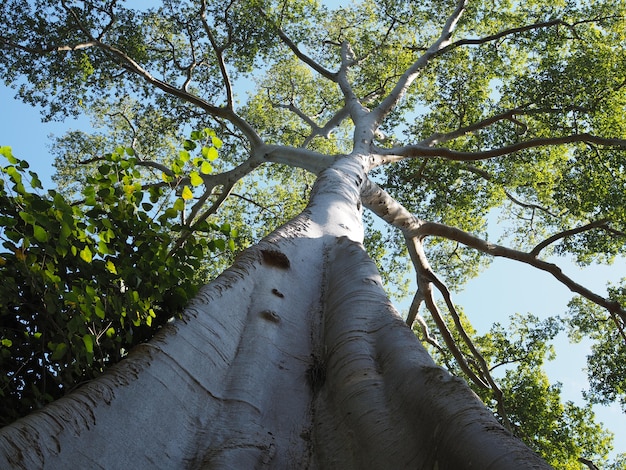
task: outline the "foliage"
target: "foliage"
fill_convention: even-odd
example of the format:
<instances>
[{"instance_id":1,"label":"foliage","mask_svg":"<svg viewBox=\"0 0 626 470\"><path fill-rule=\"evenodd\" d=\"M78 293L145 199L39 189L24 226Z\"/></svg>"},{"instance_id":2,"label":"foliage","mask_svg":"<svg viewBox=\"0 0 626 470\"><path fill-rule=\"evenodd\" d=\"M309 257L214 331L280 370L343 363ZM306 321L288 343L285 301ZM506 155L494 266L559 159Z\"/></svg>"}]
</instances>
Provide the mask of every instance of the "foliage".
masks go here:
<instances>
[{"instance_id":1,"label":"foliage","mask_svg":"<svg viewBox=\"0 0 626 470\"><path fill-rule=\"evenodd\" d=\"M569 336L574 341L580 341L584 338L592 341L591 352L587 357L587 370L590 388L587 392L587 397L594 403L608 404L618 402L624 411L626 408L626 342L624 329L616 326L616 319L590 302L578 297L570 301L568 315L570 319ZM610 291L611 297L616 301L624 302L624 288L612 287Z\"/></svg>"},{"instance_id":2,"label":"foliage","mask_svg":"<svg viewBox=\"0 0 626 470\"><path fill-rule=\"evenodd\" d=\"M590 405L579 406L570 401L563 403L560 396L561 388L560 384L550 385L546 374L524 364L514 372L509 372L500 382L510 417L516 425L516 434L555 468L576 470L580 468L579 457L591 460L597 464L607 463L607 454L611 448L612 434L594 421L594 414Z\"/></svg>"},{"instance_id":3,"label":"foliage","mask_svg":"<svg viewBox=\"0 0 626 470\"><path fill-rule=\"evenodd\" d=\"M595 416L590 404L579 406L570 401L562 402L560 384L550 384L543 367L546 361L554 359L554 351L551 342L564 327L563 321L558 318L548 318L541 321L537 316L516 314L511 317L509 325L494 324L485 335L477 335L465 321L466 329L481 352L489 367L498 378L498 383L504 402L502 408L493 390L474 386L474 390L492 409L498 418L555 468L578 470L580 466L579 458L585 458L597 464L608 465L607 456L612 447L612 434L595 421ZM431 348L433 355L461 376L466 375L454 365L453 359L446 350Z\"/></svg>"},{"instance_id":4,"label":"foliage","mask_svg":"<svg viewBox=\"0 0 626 470\"><path fill-rule=\"evenodd\" d=\"M9 163L1 168L4 179L0 181L0 271L3 281L0 287L0 328L2 340L0 348L1 395L0 424L4 424L61 396L80 383L98 375L109 365L118 361L134 346L150 338L169 318L180 313L185 304L196 293L208 254L217 250L234 249L236 234L227 223L220 226L207 222L181 244L177 242L185 232L178 221L184 210L187 187L182 188L182 196L172 200L161 187L144 187L131 148L119 148L102 158L97 175L88 177L82 192L83 199L80 204L72 204L57 191L51 190L41 194L41 183L26 161L16 158L9 147L1 147L2 154ZM28 180L33 190L26 189ZM201 169L205 159L198 162Z\"/></svg>"}]
</instances>

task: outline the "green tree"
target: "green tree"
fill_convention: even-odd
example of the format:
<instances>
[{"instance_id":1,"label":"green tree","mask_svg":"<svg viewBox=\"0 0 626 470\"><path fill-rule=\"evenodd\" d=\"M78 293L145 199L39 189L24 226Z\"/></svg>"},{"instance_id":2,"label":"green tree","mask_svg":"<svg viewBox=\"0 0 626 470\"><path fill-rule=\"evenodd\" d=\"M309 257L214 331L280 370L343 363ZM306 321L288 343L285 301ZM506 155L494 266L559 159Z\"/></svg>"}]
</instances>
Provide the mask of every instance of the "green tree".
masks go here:
<instances>
[{"instance_id":1,"label":"green tree","mask_svg":"<svg viewBox=\"0 0 626 470\"><path fill-rule=\"evenodd\" d=\"M423 304L453 360L448 360L498 411L498 418L539 450L568 456L563 469L578 459L603 458L607 447L603 431L588 422L589 410L559 404L557 387L532 374L529 360L497 384L488 361L505 351L473 339L469 322L455 308L451 291L479 272L492 256L504 256L541 269L604 312L618 336L623 335L626 313L619 297L603 297L582 286L546 259L551 254L572 256L580 263L608 261L625 252L624 138L626 4L621 0L595 2L425 1L367 0L337 9L315 1L162 1L158 7L132 10L119 1L8 0L0 8L8 25L0 35L1 66L6 83L18 86L18 97L42 108L49 119L87 112L111 128L97 137L75 134L63 138L58 180L71 192L67 169L84 162L84 182L97 173L108 138L129 148L143 184L173 188L189 206L176 243L183 243L221 209L245 242L255 242L277 224L285 223L243 253L233 266L196 296L181 318L115 370L49 407L45 413L5 428L0 445L8 462L37 466L41 458L78 465L127 465L130 453L141 467L157 459L162 466L286 467L397 468L515 468L545 465L502 428L462 382L437 367L404 323L428 326L419 311ZM406 319L400 320L381 288L381 282L363 245L374 255L387 283L402 280L403 256L409 255L416 273L417 291ZM175 138L185 130L207 128L219 134L220 157L208 173L182 171L197 146L193 137L175 152ZM576 424L576 430L565 437L522 411L535 400L560 407L553 420ZM489 240L488 213L501 214L510 236L499 245ZM363 206L388 225L363 229ZM151 441L132 446L141 423L150 423ZM34 443L24 437L24 426L36 427L43 438ZM508 403L505 391L515 396L515 383L530 391ZM84 416L68 425L45 416ZM104 394L107 405L92 407L96 394ZM580 442L590 435L597 441L587 448ZM444 296L443 308L436 303L435 291ZM624 393L613 380L612 391ZM40 452L19 451L36 446Z\"/></svg>"},{"instance_id":2,"label":"green tree","mask_svg":"<svg viewBox=\"0 0 626 470\"><path fill-rule=\"evenodd\" d=\"M104 157L96 177L90 177L83 188L81 204L71 204L59 192L51 190L44 194L39 179L26 162L15 157L9 147L0 147L0 151L9 164L1 168L6 179L0 180L0 272L3 282L0 288L0 309L2 344L0 359L2 404L0 408L0 422L4 425L62 396L82 382L98 376L108 366L118 361L132 348L150 338L169 319L181 313L184 306L196 293L210 251L234 249L234 233L229 224L207 224L181 244L175 242L183 229L178 220L184 213L184 198L167 198L167 192L155 186L141 188L140 174L133 164L132 149L120 148ZM27 180L33 188L27 190Z\"/></svg>"}]
</instances>

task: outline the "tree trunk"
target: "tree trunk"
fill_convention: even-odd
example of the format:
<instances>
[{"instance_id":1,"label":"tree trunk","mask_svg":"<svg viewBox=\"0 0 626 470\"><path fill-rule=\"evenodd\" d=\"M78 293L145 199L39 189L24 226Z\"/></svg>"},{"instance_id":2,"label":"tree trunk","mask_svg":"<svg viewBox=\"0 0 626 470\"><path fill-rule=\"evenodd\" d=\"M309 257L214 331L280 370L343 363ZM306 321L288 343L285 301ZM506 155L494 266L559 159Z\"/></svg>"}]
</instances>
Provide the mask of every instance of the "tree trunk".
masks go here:
<instances>
[{"instance_id":1,"label":"tree trunk","mask_svg":"<svg viewBox=\"0 0 626 470\"><path fill-rule=\"evenodd\" d=\"M363 469L493 469L550 468L519 441L507 433L465 384L436 365L387 300L374 264L360 245L363 236L359 192L365 176L361 160L354 157L342 159L320 175L307 210L241 255L233 266L200 292L186 311L183 319L169 324L152 341L137 348L109 372L66 397L0 431L0 468L86 468Z\"/></svg>"}]
</instances>

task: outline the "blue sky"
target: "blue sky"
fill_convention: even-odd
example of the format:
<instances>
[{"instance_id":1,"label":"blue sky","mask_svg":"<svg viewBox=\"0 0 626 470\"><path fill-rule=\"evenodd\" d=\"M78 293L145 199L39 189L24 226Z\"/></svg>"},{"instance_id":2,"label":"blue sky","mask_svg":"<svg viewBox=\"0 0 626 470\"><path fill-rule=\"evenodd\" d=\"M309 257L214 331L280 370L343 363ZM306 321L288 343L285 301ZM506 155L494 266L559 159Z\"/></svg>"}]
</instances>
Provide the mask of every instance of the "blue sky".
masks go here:
<instances>
[{"instance_id":1,"label":"blue sky","mask_svg":"<svg viewBox=\"0 0 626 470\"><path fill-rule=\"evenodd\" d=\"M465 312L479 331L484 333L495 320L507 325L509 316L516 312L523 314L529 312L541 317L563 313L572 294L549 275L513 261L496 259L490 268L468 284L463 292L454 294L455 303L462 305ZM14 91L0 84L0 146L9 145L17 157L29 161L32 170L38 173L45 187L54 187L51 178L53 170L49 147L52 141L50 135L60 136L69 129L90 130L87 118L74 121L42 123L38 111L30 106L14 100ZM563 383L563 399L581 403L581 392L586 386L585 373L581 370L585 367L588 345L570 345L562 334L556 341L557 359L549 364L547 370L550 379ZM626 275L624 259L620 259L612 267L594 266L582 270L573 264L559 260L564 272L582 284L600 294L605 295L607 281L616 282ZM614 444L617 452L626 452L626 418L618 406L606 407L595 407L598 421L602 421L615 435ZM404 315L408 306L408 301L397 306Z\"/></svg>"}]
</instances>

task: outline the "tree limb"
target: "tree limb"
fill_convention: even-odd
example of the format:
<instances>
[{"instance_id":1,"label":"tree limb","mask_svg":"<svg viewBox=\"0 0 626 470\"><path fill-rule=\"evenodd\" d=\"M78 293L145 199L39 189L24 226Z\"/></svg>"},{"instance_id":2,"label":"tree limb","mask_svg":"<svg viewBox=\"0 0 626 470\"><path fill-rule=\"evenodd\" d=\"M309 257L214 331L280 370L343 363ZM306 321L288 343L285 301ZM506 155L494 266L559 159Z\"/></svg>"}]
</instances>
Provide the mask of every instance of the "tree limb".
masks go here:
<instances>
[{"instance_id":1,"label":"tree limb","mask_svg":"<svg viewBox=\"0 0 626 470\"><path fill-rule=\"evenodd\" d=\"M450 351L461 368L471 381L482 388L489 388L489 385L472 370L467 361L464 355L461 351L446 324L441 313L434 300L432 289L432 284L434 280L434 274L427 261L424 253L421 241L416 237L411 238L407 238L407 245L409 252L417 273L418 289L422 291L425 303L433 318L444 340Z\"/></svg>"},{"instance_id":2,"label":"tree limb","mask_svg":"<svg viewBox=\"0 0 626 470\"><path fill-rule=\"evenodd\" d=\"M452 300L451 295L447 287L433 272L426 258L421 240L416 237L410 238L406 236L407 246L417 273L418 292L422 292L426 304L445 342L461 368L471 381L479 387L492 390L497 403L498 411L506 427L512 431L512 424L508 418L504 403L504 395L492 376L488 364L467 333L461 322L460 317ZM435 285L443 296L449 312L453 319L456 330L465 344L469 349L481 376L479 376L473 371L463 353L452 336L433 298L431 285Z\"/></svg>"},{"instance_id":3,"label":"tree limb","mask_svg":"<svg viewBox=\"0 0 626 470\"><path fill-rule=\"evenodd\" d=\"M469 152L452 150L448 148L432 147L420 144L406 146L387 149L378 149L377 151L380 155L387 156L395 156L396 158L388 161L396 161L403 158L415 158L419 157L428 158L442 158L454 161L479 161L504 156L528 149L541 147L574 143L589 143L609 147L613 147L622 149L626 149L626 139L608 138L600 137L585 133L556 137L537 138L493 149L483 151Z\"/></svg>"},{"instance_id":4,"label":"tree limb","mask_svg":"<svg viewBox=\"0 0 626 470\"><path fill-rule=\"evenodd\" d=\"M52 52L71 51L75 51L89 48L97 46L99 42L98 40L93 40L78 42L71 45L56 45L43 47L43 46L36 47L23 45L13 41L6 37L0 35L0 46L6 47L37 55L45 55Z\"/></svg>"},{"instance_id":5,"label":"tree limb","mask_svg":"<svg viewBox=\"0 0 626 470\"><path fill-rule=\"evenodd\" d=\"M462 39L450 44L445 48L440 51L441 54L455 48L466 45L479 45L495 41L502 38L529 31L557 26L564 26L574 31L576 26L582 24L599 22L603 20L618 18L622 18L617 16L612 16L610 17L604 17L582 20L573 23L569 23L561 19L557 19L543 22L536 23L519 27L507 29L491 35L480 38L470 39L471 38Z\"/></svg>"},{"instance_id":6,"label":"tree limb","mask_svg":"<svg viewBox=\"0 0 626 470\"><path fill-rule=\"evenodd\" d=\"M405 238L433 236L437 236L453 240L492 256L501 257L519 261L549 273L570 290L606 309L610 314L619 316L622 320L626 322L626 309L617 302L603 297L586 288L564 274L557 265L538 259L532 251L528 253L491 243L461 230L441 223L429 222L420 219L412 214L385 191L369 180L364 183L362 191L363 204L384 220L404 232ZM533 248L537 252L541 250L542 246Z\"/></svg>"},{"instance_id":7,"label":"tree limb","mask_svg":"<svg viewBox=\"0 0 626 470\"><path fill-rule=\"evenodd\" d=\"M435 133L420 142L421 146L432 146L448 142L462 136L479 131L499 122L509 120L525 128L525 124L516 119L516 116L531 116L539 114L554 114L572 111L589 112L585 108L574 106L568 106L563 108L547 108L527 109L523 107L514 108L491 116L467 126L461 127L453 131L445 133Z\"/></svg>"},{"instance_id":8,"label":"tree limb","mask_svg":"<svg viewBox=\"0 0 626 470\"><path fill-rule=\"evenodd\" d=\"M266 21L274 28L280 39L294 54L299 59L325 78L335 82L337 81L337 73L333 73L322 66L317 62L300 50L297 46L281 28L272 21L262 8L258 8L259 12Z\"/></svg>"},{"instance_id":9,"label":"tree limb","mask_svg":"<svg viewBox=\"0 0 626 470\"><path fill-rule=\"evenodd\" d=\"M407 235L420 237L431 236L439 236L456 241L490 255L519 261L549 273L570 290L606 309L611 314L617 315L626 321L626 310L617 302L603 297L582 286L564 274L557 265L539 259L532 254L494 244L474 236L459 229L438 223L430 222L425 222Z\"/></svg>"},{"instance_id":10,"label":"tree limb","mask_svg":"<svg viewBox=\"0 0 626 470\"><path fill-rule=\"evenodd\" d=\"M580 462L587 466L590 470L600 470L591 460L581 457L579 457L578 460Z\"/></svg>"},{"instance_id":11,"label":"tree limb","mask_svg":"<svg viewBox=\"0 0 626 470\"><path fill-rule=\"evenodd\" d=\"M590 223L573 229L563 231L556 234L544 240L535 246L529 253L532 256L538 256L541 250L542 250L551 244L561 239L594 229L595 228L607 228L609 220L607 219L601 219Z\"/></svg>"},{"instance_id":12,"label":"tree limb","mask_svg":"<svg viewBox=\"0 0 626 470\"><path fill-rule=\"evenodd\" d=\"M430 61L434 57L443 49L450 44L450 39L467 5L468 0L458 0L454 11L448 18L441 32L439 37L401 76L392 90L372 112L373 118L378 125L393 110L398 103L405 95L408 89L413 82Z\"/></svg>"},{"instance_id":13,"label":"tree limb","mask_svg":"<svg viewBox=\"0 0 626 470\"><path fill-rule=\"evenodd\" d=\"M233 109L233 94L231 82L226 66L223 55L224 47L218 47L216 39L208 23L206 16L206 11L207 5L206 0L202 0L200 12L200 15L203 27L208 37L215 54L223 81L225 87L228 107L229 109Z\"/></svg>"},{"instance_id":14,"label":"tree limb","mask_svg":"<svg viewBox=\"0 0 626 470\"><path fill-rule=\"evenodd\" d=\"M541 211L553 217L557 217L557 214L552 213L550 210L544 207L537 204L525 202L518 199L514 196L507 190L503 189L505 196L511 201L515 204L525 208ZM463 168L470 172L475 174L487 181L492 181L492 176L488 172L482 169L476 167L470 164L463 165Z\"/></svg>"}]
</instances>

